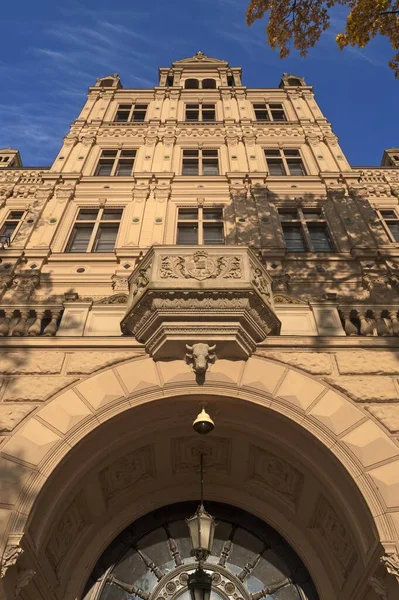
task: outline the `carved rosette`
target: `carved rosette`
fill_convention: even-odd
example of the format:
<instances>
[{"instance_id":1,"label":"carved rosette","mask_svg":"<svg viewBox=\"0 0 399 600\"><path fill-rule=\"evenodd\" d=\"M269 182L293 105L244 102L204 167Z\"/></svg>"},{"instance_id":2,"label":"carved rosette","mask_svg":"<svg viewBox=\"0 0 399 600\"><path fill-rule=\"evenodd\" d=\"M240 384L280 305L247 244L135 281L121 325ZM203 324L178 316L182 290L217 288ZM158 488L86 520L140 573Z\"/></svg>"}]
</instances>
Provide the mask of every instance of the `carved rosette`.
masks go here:
<instances>
[{"instance_id":1,"label":"carved rosette","mask_svg":"<svg viewBox=\"0 0 399 600\"><path fill-rule=\"evenodd\" d=\"M212 345L217 343L218 357L235 358L247 358L256 349L256 344L264 340L268 334L279 332L280 323L275 313L270 277L256 256L248 248L223 246L223 248L207 247L174 247L156 246L151 249L129 278L129 295L127 311L121 325L124 335L132 335L146 346L146 350L155 358L168 358L185 356L186 344L201 343Z\"/></svg>"}]
</instances>

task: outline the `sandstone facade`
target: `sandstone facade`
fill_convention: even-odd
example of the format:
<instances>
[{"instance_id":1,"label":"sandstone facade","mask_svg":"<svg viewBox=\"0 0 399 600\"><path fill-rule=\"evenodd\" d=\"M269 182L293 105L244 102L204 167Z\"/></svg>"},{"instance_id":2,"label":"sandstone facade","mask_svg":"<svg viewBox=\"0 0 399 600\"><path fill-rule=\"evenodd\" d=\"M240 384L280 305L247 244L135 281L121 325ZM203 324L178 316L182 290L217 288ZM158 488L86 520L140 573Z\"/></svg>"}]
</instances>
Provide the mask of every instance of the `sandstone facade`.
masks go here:
<instances>
[{"instance_id":1,"label":"sandstone facade","mask_svg":"<svg viewBox=\"0 0 399 600\"><path fill-rule=\"evenodd\" d=\"M159 86L144 90L124 89L117 74L99 79L89 90L87 100L50 168L24 168L17 150L0 150L8 159L0 162L0 514L1 598L29 600L107 600L123 597L135 580L114 581L122 567L113 550L132 534L128 526L170 514L176 504L198 500L198 456L205 453L206 499L231 514L246 512L266 523L285 539L309 580L280 582L289 598L320 598L324 600L394 600L399 590L399 246L399 169L392 161L380 167L351 168L305 80L285 74L278 88L248 89L242 82L240 69L199 53L160 70ZM160 574L141 558L159 582L139 591L142 599L177 598L186 584L179 555L185 545L164 526L165 543L176 568ZM222 598L251 598L249 589L221 565L212 580ZM213 433L200 439L190 425L204 402L217 425ZM220 561L228 561L228 536L220 542Z\"/></svg>"}]
</instances>

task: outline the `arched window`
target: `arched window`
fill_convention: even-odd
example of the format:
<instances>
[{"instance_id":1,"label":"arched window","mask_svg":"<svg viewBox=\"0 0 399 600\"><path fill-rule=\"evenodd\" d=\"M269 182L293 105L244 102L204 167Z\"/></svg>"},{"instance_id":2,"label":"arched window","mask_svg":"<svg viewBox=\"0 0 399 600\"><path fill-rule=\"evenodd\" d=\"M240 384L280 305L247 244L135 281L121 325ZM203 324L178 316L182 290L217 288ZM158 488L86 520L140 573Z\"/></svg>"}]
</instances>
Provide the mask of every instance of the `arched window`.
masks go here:
<instances>
[{"instance_id":1,"label":"arched window","mask_svg":"<svg viewBox=\"0 0 399 600\"><path fill-rule=\"evenodd\" d=\"M289 78L288 79L288 85L291 86L301 86L302 84L301 80L299 78L291 77Z\"/></svg>"},{"instance_id":2,"label":"arched window","mask_svg":"<svg viewBox=\"0 0 399 600\"><path fill-rule=\"evenodd\" d=\"M130 598L146 600L189 600L188 579L198 565L190 554L191 546L188 528L185 519L196 511L197 503L187 502L165 507L141 518L121 533L111 544L99 560L90 577L83 595L83 600L126 600ZM304 564L285 540L271 527L251 514L229 505L206 501L206 508L216 519L217 524L211 555L202 563L202 567L212 578L211 600L233 600L237 597L246 600L265 597L275 600L318 600L319 596Z\"/></svg>"},{"instance_id":3,"label":"arched window","mask_svg":"<svg viewBox=\"0 0 399 600\"><path fill-rule=\"evenodd\" d=\"M112 79L105 79L100 82L101 87L112 87L114 83L114 80Z\"/></svg>"},{"instance_id":4,"label":"arched window","mask_svg":"<svg viewBox=\"0 0 399 600\"><path fill-rule=\"evenodd\" d=\"M199 81L196 79L187 79L185 82L185 89L199 89Z\"/></svg>"},{"instance_id":5,"label":"arched window","mask_svg":"<svg viewBox=\"0 0 399 600\"><path fill-rule=\"evenodd\" d=\"M202 89L216 89L216 81L213 79L204 79L202 82Z\"/></svg>"}]
</instances>

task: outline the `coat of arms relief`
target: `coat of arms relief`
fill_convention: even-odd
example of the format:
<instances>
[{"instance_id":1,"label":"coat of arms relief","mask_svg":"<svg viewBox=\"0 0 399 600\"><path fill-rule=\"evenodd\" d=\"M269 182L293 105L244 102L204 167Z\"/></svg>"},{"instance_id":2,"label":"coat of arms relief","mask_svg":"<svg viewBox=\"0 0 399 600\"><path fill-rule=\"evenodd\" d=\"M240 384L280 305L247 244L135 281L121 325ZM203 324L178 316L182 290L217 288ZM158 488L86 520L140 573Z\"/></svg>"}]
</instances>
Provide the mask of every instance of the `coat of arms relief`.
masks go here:
<instances>
[{"instance_id":1,"label":"coat of arms relief","mask_svg":"<svg viewBox=\"0 0 399 600\"><path fill-rule=\"evenodd\" d=\"M226 279L242 279L241 258L237 256L210 256L208 252L200 250L191 255L161 256L159 273L161 279L195 279L199 281L210 279L215 279L219 277Z\"/></svg>"}]
</instances>

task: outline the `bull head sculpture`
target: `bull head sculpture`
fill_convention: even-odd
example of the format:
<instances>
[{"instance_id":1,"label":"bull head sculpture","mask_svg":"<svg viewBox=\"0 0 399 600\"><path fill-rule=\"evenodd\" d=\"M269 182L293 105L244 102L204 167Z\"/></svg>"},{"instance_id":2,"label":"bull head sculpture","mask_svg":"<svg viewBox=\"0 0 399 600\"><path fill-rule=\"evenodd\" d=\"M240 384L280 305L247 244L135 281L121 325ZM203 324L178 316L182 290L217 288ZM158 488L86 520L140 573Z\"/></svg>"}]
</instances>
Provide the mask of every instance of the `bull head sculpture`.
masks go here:
<instances>
[{"instance_id":1,"label":"bull head sculpture","mask_svg":"<svg viewBox=\"0 0 399 600\"><path fill-rule=\"evenodd\" d=\"M194 372L199 375L204 374L208 368L209 363L214 361L217 356L213 353L217 345L210 346L204 343L196 343L191 346L187 344L186 345L187 352L186 355L187 362L191 362L193 367Z\"/></svg>"}]
</instances>

